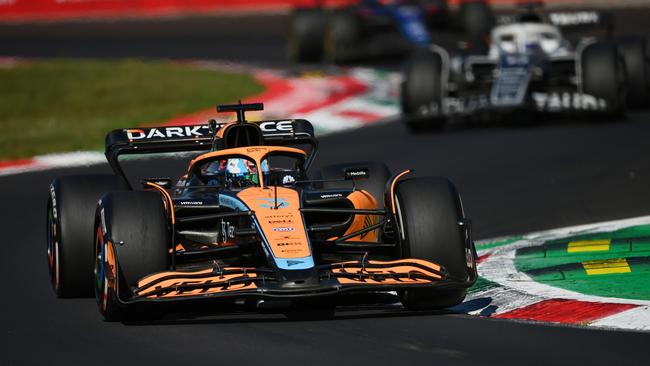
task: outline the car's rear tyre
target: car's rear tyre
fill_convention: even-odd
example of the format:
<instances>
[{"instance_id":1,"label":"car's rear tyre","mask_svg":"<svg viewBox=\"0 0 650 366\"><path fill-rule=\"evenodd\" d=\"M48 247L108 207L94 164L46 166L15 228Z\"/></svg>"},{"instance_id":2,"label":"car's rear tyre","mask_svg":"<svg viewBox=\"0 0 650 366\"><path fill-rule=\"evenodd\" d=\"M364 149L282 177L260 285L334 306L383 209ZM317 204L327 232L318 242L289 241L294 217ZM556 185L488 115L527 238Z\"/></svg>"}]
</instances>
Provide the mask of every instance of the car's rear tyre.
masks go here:
<instances>
[{"instance_id":1,"label":"car's rear tyre","mask_svg":"<svg viewBox=\"0 0 650 366\"><path fill-rule=\"evenodd\" d=\"M469 1L461 3L459 11L459 18L460 26L463 31L473 42L486 42L484 41L496 24L495 14L489 4L485 1Z\"/></svg>"},{"instance_id":2,"label":"car's rear tyre","mask_svg":"<svg viewBox=\"0 0 650 366\"><path fill-rule=\"evenodd\" d=\"M155 192L130 191L112 193L103 196L97 208L95 218L95 261L94 265L95 281L95 293L100 312L107 321L130 320L143 317L149 319L152 313L143 314L125 305L122 300L128 299L132 294L131 289L137 286L137 281L147 275L169 269L170 258L171 238L167 218L160 195Z\"/></svg>"},{"instance_id":3,"label":"car's rear tyre","mask_svg":"<svg viewBox=\"0 0 650 366\"><path fill-rule=\"evenodd\" d=\"M425 12L425 18L427 25L433 28L438 29L445 29L449 27L450 23L450 14L448 2L447 0L425 0L420 2L424 8Z\"/></svg>"},{"instance_id":4,"label":"car's rear tyre","mask_svg":"<svg viewBox=\"0 0 650 366\"><path fill-rule=\"evenodd\" d=\"M627 78L627 106L633 108L648 108L650 75L649 74L646 43L644 38L640 37L638 38L633 38L622 41L619 45L624 59Z\"/></svg>"},{"instance_id":5,"label":"car's rear tyre","mask_svg":"<svg viewBox=\"0 0 650 366\"><path fill-rule=\"evenodd\" d=\"M468 267L465 229L460 224L464 219L460 198L453 184L447 178L428 177L406 179L398 183L395 193L398 221L403 225L401 229L403 234L399 254L401 258L415 258L429 260L443 266L454 279L467 279L471 272ZM436 309L454 306L462 302L467 292L466 288L456 288L436 289L407 289L400 294L401 301L407 309L415 310Z\"/></svg>"},{"instance_id":6,"label":"car's rear tyre","mask_svg":"<svg viewBox=\"0 0 650 366\"><path fill-rule=\"evenodd\" d=\"M355 181L355 188L365 190L371 194L377 202L378 208L383 208L383 201L385 185L391 174L388 168L384 163L378 162L356 162L354 163L345 163L326 166L316 173L315 179L320 180L340 180L344 178L344 174L346 170L351 169L364 168L368 169L369 179L360 179ZM346 189L352 186L350 181L331 181L320 183L319 188L328 189L337 189L341 188Z\"/></svg>"},{"instance_id":7,"label":"car's rear tyre","mask_svg":"<svg viewBox=\"0 0 650 366\"><path fill-rule=\"evenodd\" d=\"M424 130L437 129L444 127L447 118L443 115L442 107L445 84L443 78L443 61L440 54L426 50L417 50L406 63L404 70L404 80L401 86L401 108L407 128L413 132L419 132Z\"/></svg>"},{"instance_id":8,"label":"car's rear tyre","mask_svg":"<svg viewBox=\"0 0 650 366\"><path fill-rule=\"evenodd\" d=\"M333 11L328 20L325 33L324 46L325 58L327 62L338 63L350 62L360 57L358 49L361 41L361 22L354 8L344 8Z\"/></svg>"},{"instance_id":9,"label":"car's rear tyre","mask_svg":"<svg viewBox=\"0 0 650 366\"><path fill-rule=\"evenodd\" d=\"M607 104L609 112L607 117L618 119L619 118L624 118L626 113L626 99L625 84L626 80L624 63L619 53L618 48L613 42L598 42L590 45L586 46L581 55L581 80L583 92L590 95L603 99Z\"/></svg>"},{"instance_id":10,"label":"car's rear tyre","mask_svg":"<svg viewBox=\"0 0 650 366\"><path fill-rule=\"evenodd\" d=\"M52 182L47 203L47 246L49 273L53 289L58 297L91 297L93 293L93 229L95 208L99 199L105 192L116 191L127 189L123 182L117 177L113 175L73 175L57 178Z\"/></svg>"},{"instance_id":11,"label":"car's rear tyre","mask_svg":"<svg viewBox=\"0 0 650 366\"><path fill-rule=\"evenodd\" d=\"M290 60L296 62L317 62L323 59L323 48L326 19L325 12L319 8L311 9L297 9L292 12L290 23L288 51Z\"/></svg>"}]
</instances>

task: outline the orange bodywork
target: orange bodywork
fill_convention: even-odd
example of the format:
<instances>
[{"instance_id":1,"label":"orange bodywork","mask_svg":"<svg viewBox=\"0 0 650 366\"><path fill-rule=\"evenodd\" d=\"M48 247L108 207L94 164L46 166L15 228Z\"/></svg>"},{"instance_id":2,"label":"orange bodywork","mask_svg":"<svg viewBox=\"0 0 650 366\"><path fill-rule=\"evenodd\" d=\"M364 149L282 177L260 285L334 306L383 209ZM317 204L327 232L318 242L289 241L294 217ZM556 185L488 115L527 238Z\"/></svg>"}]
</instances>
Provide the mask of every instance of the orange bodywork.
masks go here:
<instances>
[{"instance_id":1,"label":"orange bodywork","mask_svg":"<svg viewBox=\"0 0 650 366\"><path fill-rule=\"evenodd\" d=\"M300 196L296 190L280 186L268 187L260 174L260 186L243 189L236 196L253 212L260 231L264 236L275 258L288 259L306 258L312 255L302 213ZM266 281L274 281L273 277L254 268L227 267L221 268L215 264L215 268L161 272L150 275L138 281L135 296L151 299L159 299L213 295L254 293L270 291L265 285ZM403 259L391 261L349 261L320 266L317 270L324 285L337 289L382 286L394 287L428 285L443 280L443 271L439 265L425 260L413 259ZM281 152L306 156L305 152L295 148L272 146L254 146L229 149L203 154L191 161L188 172L197 164L205 160L237 155L245 156L255 161L257 167L261 166L261 161L271 152ZM378 200L365 190L355 190L346 197L356 209L377 209ZM344 235L369 227L379 222L375 215L356 215ZM348 239L352 241L377 242L379 229ZM149 182L148 187L162 192L166 201L172 206L171 196L161 187ZM182 244L178 244L177 250L183 250ZM405 170L400 176L410 172Z\"/></svg>"},{"instance_id":2,"label":"orange bodywork","mask_svg":"<svg viewBox=\"0 0 650 366\"><path fill-rule=\"evenodd\" d=\"M220 274L216 272L214 276L204 277L199 279L183 276L201 275L213 273L213 269L209 269L187 272L175 272L171 271L158 273L150 275L138 281L138 296L162 298L168 297L189 296L204 294L256 289L257 287L254 282L248 282L233 284L228 284L231 280L244 278L254 280L257 276L253 268L224 268L223 271L234 270L240 270L241 273L227 274ZM214 285L217 284L223 284L222 286L199 288L189 290L181 291L178 287L182 285ZM165 289L166 291L159 292L160 289Z\"/></svg>"},{"instance_id":3,"label":"orange bodywork","mask_svg":"<svg viewBox=\"0 0 650 366\"><path fill-rule=\"evenodd\" d=\"M359 190L351 192L346 198L351 201L355 209L376 209L378 204L376 199L368 192L364 190ZM364 229L377 223L379 219L377 215L355 215L352 223L343 235L347 235L354 232ZM348 239L347 241L352 242L356 241L361 242L378 242L378 237L379 229L377 229ZM332 238L329 240L335 240L338 238Z\"/></svg>"},{"instance_id":4,"label":"orange bodywork","mask_svg":"<svg viewBox=\"0 0 650 366\"><path fill-rule=\"evenodd\" d=\"M138 281L137 296L152 299L159 299L208 295L247 293L256 292L263 289L265 281L264 274L257 273L255 268L224 267L216 271L212 268L190 271L169 271L152 274ZM335 280L344 288L354 288L360 286L393 286L398 289L400 286L429 285L443 280L440 266L434 263L418 259L401 259L392 261L350 261L331 264L322 269L320 273L323 280Z\"/></svg>"},{"instance_id":5,"label":"orange bodywork","mask_svg":"<svg viewBox=\"0 0 650 366\"><path fill-rule=\"evenodd\" d=\"M401 179L404 175L411 173L412 170L408 169L407 169L398 174L395 178L391 184L390 191L391 206L392 212L393 214L397 214L395 199L395 190L396 184L400 178Z\"/></svg>"},{"instance_id":6,"label":"orange bodywork","mask_svg":"<svg viewBox=\"0 0 650 366\"><path fill-rule=\"evenodd\" d=\"M298 258L307 257L311 255L302 215L300 211L300 200L298 194L295 190L282 187L260 188L247 188L236 195L253 211L272 250L275 257L280 258Z\"/></svg>"},{"instance_id":7,"label":"orange bodywork","mask_svg":"<svg viewBox=\"0 0 650 366\"><path fill-rule=\"evenodd\" d=\"M373 266L388 266L383 268L367 268L362 263L354 261L335 264L332 273L338 275L346 274L350 276L337 279L342 284L370 284L385 285L426 284L432 282L431 278L441 280L442 276L440 274L441 267L434 263L418 259L403 259L392 261L376 261L372 260L368 261L368 265ZM354 275L365 275L378 275L395 276L379 279L365 278L361 276L357 277Z\"/></svg>"}]
</instances>

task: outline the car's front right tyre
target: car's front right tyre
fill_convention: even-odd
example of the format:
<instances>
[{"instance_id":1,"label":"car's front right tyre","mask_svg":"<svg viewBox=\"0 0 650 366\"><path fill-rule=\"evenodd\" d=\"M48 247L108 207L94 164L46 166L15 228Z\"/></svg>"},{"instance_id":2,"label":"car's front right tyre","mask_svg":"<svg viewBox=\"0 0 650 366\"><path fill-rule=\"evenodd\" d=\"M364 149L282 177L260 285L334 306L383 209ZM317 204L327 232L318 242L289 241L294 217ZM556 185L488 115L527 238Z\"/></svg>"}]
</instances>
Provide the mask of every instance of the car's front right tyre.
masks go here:
<instances>
[{"instance_id":1,"label":"car's front right tyre","mask_svg":"<svg viewBox=\"0 0 650 366\"><path fill-rule=\"evenodd\" d=\"M106 192L123 190L127 188L122 180L114 175L73 175L57 178L51 184L47 202L46 219L46 240L48 265L51 283L53 289L58 297L91 297L93 292L93 278L92 274L93 266L92 256L93 246L93 221L95 208L100 197Z\"/></svg>"},{"instance_id":2,"label":"car's front right tyre","mask_svg":"<svg viewBox=\"0 0 650 366\"><path fill-rule=\"evenodd\" d=\"M128 300L133 297L133 289L137 287L138 281L147 275L168 270L170 265L171 238L168 218L160 194L155 192L130 191L126 192L116 192L102 196L96 210L95 219L95 246L94 255L95 295L100 312L108 322L143 318L152 319L151 312L147 313L140 312L127 304Z\"/></svg>"}]
</instances>

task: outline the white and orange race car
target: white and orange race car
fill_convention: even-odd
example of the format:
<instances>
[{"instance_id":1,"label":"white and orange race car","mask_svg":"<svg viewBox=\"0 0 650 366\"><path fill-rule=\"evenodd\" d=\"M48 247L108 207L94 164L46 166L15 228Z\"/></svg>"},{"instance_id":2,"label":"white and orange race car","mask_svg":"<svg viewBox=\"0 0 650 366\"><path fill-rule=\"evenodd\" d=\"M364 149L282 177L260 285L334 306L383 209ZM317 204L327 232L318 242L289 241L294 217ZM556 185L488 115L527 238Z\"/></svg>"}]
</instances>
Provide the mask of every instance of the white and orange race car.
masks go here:
<instances>
[{"instance_id":1,"label":"white and orange race car","mask_svg":"<svg viewBox=\"0 0 650 366\"><path fill-rule=\"evenodd\" d=\"M407 309L427 309L453 306L461 302L476 278L475 252L469 222L465 217L459 195L451 182L444 178L417 178L407 169L391 176L385 165L377 163L342 164L325 167L312 178L306 174L318 148L310 122L303 120L245 121L245 111L262 109L262 104L239 104L218 107L219 111L237 112L238 121L222 124L212 121L205 125L114 130L107 137L106 156L115 174L66 176L55 179L51 185L47 213L47 247L52 284L58 297L96 296L100 311L108 321L142 317L155 313L166 304L224 301L255 303L259 308L279 306L286 315L319 310L333 315L336 295L353 292L397 291ZM181 179L149 178L141 180L142 189L134 189L119 158L161 152L195 152Z\"/></svg>"}]
</instances>

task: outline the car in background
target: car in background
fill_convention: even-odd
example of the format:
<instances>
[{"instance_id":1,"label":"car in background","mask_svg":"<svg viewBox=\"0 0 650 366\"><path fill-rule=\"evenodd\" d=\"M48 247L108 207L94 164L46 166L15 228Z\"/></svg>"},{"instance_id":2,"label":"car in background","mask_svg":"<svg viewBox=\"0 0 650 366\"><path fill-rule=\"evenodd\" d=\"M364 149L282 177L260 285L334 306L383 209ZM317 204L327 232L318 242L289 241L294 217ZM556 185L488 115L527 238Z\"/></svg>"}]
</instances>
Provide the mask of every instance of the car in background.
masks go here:
<instances>
[{"instance_id":1,"label":"car in background","mask_svg":"<svg viewBox=\"0 0 650 366\"><path fill-rule=\"evenodd\" d=\"M487 52L480 53L470 48L451 50L435 45L417 50L406 64L401 89L401 109L408 127L414 130L442 127L451 120L476 119L492 121L496 118L524 121L530 113L600 117L619 119L625 117L627 108L644 108L648 104L650 78L645 38L639 37L615 41L609 37L583 37L574 44L564 37L561 27L590 25L606 30L605 34L611 34L611 26L601 22L609 17L596 11L545 13L528 8L517 16L511 16L492 30Z\"/></svg>"},{"instance_id":2,"label":"car in background","mask_svg":"<svg viewBox=\"0 0 650 366\"><path fill-rule=\"evenodd\" d=\"M426 46L431 43L431 31L456 29L463 31L472 38L480 38L488 34L494 23L494 14L485 0L462 1L457 12L450 11L447 0L360 0L349 5L335 8L320 6L295 8L291 15L289 38L289 55L291 60L297 62L316 62L324 60L328 62L346 62L385 54L402 53L414 47Z\"/></svg>"}]
</instances>

